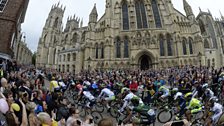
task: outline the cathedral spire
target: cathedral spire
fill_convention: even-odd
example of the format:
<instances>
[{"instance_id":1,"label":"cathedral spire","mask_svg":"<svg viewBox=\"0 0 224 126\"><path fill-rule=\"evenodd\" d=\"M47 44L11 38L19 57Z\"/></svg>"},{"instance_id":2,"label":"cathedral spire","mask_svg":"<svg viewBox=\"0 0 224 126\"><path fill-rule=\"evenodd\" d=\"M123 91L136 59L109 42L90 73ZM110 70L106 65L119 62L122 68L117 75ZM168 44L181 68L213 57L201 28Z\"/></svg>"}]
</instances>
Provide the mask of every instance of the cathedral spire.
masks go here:
<instances>
[{"instance_id":1,"label":"cathedral spire","mask_svg":"<svg viewBox=\"0 0 224 126\"><path fill-rule=\"evenodd\" d=\"M183 0L183 4L185 12L186 12L186 16L189 17L187 16L192 16L193 14L192 8L191 7L187 1L185 0Z\"/></svg>"},{"instance_id":2,"label":"cathedral spire","mask_svg":"<svg viewBox=\"0 0 224 126\"><path fill-rule=\"evenodd\" d=\"M222 20L224 20L224 16L222 14L220 10L219 10L221 17Z\"/></svg>"},{"instance_id":3,"label":"cathedral spire","mask_svg":"<svg viewBox=\"0 0 224 126\"><path fill-rule=\"evenodd\" d=\"M97 21L98 15L96 7L96 3L95 3L93 8L89 16L89 23L96 23Z\"/></svg>"}]
</instances>

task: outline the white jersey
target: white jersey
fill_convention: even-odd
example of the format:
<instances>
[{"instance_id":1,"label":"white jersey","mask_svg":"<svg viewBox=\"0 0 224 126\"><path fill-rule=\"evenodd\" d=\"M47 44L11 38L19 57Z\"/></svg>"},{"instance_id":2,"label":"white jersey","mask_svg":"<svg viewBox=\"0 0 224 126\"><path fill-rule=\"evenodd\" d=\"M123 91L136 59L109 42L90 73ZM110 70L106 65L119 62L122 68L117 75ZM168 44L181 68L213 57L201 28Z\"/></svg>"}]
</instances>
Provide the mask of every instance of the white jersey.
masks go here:
<instances>
[{"instance_id":1,"label":"white jersey","mask_svg":"<svg viewBox=\"0 0 224 126\"><path fill-rule=\"evenodd\" d=\"M104 94L105 95L111 97L109 96L114 96L114 92L113 92L107 88L104 88L101 92L99 96L100 97Z\"/></svg>"},{"instance_id":2,"label":"white jersey","mask_svg":"<svg viewBox=\"0 0 224 126\"><path fill-rule=\"evenodd\" d=\"M90 100L91 100L91 101L95 99L95 97L88 91L83 91L84 96Z\"/></svg>"},{"instance_id":3,"label":"white jersey","mask_svg":"<svg viewBox=\"0 0 224 126\"><path fill-rule=\"evenodd\" d=\"M214 103L214 105L212 109L212 113L213 111L216 115L216 113L220 113L221 112L222 113L223 106L222 105L218 103Z\"/></svg>"},{"instance_id":4,"label":"white jersey","mask_svg":"<svg viewBox=\"0 0 224 126\"><path fill-rule=\"evenodd\" d=\"M129 101L127 102L131 101L131 100L135 95L133 93L129 93L129 94L125 96L124 101Z\"/></svg>"},{"instance_id":5,"label":"white jersey","mask_svg":"<svg viewBox=\"0 0 224 126\"><path fill-rule=\"evenodd\" d=\"M208 97L210 97L210 98L214 96L214 92L210 89L208 87L205 91L205 95Z\"/></svg>"},{"instance_id":6,"label":"white jersey","mask_svg":"<svg viewBox=\"0 0 224 126\"><path fill-rule=\"evenodd\" d=\"M214 105L211 110L214 114L213 113L212 119L214 123L218 123L217 122L219 119L222 113L223 106L222 105L218 103L214 103Z\"/></svg>"}]
</instances>

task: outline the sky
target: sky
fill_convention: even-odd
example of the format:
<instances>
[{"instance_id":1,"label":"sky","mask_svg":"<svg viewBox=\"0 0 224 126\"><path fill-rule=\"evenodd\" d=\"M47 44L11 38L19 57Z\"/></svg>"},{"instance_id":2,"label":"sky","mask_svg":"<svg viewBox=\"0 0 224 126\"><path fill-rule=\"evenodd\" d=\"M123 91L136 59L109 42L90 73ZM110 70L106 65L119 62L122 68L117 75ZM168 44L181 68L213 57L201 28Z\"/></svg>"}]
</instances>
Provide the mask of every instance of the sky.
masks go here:
<instances>
[{"instance_id":1,"label":"sky","mask_svg":"<svg viewBox=\"0 0 224 126\"><path fill-rule=\"evenodd\" d=\"M51 8L53 4L57 4L59 2L64 6L62 7L66 6L66 9L64 14L63 23L65 25L68 16L71 16L75 14L82 19L83 18L84 25L85 27L88 23L89 13L90 13L95 3L97 8L98 14L98 19L104 14L105 8L105 1L107 0L30 0L28 6L24 23L22 25L22 31L25 36L26 36L25 40L28 46L32 51L33 52L37 50L38 42L40 37L45 23ZM224 0L187 0L187 1L192 7L194 13L196 16L199 12L199 7L200 7L202 11L206 11L207 13L208 9L209 9L213 16L215 19L215 17L220 18L220 11L224 14L224 10L223 6L224 4ZM185 14L183 7L183 0L172 0L174 7L175 8L181 12Z\"/></svg>"}]
</instances>

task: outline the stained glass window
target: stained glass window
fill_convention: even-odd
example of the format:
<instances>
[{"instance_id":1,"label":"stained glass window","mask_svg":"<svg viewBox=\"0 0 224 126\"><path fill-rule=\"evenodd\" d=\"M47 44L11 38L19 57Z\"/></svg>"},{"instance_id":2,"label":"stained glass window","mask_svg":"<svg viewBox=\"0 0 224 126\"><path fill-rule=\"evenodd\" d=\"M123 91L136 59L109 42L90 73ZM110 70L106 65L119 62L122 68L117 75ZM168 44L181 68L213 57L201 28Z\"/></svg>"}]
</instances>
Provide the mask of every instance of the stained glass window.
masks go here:
<instances>
[{"instance_id":1,"label":"stained glass window","mask_svg":"<svg viewBox=\"0 0 224 126\"><path fill-rule=\"evenodd\" d=\"M159 12L158 6L156 0L152 0L151 2L152 4L152 8L154 16L156 28L161 28L162 26Z\"/></svg>"},{"instance_id":2,"label":"stained glass window","mask_svg":"<svg viewBox=\"0 0 224 126\"><path fill-rule=\"evenodd\" d=\"M160 35L159 39L160 45L160 56L165 56L165 51L164 44L164 40L163 35Z\"/></svg>"},{"instance_id":3,"label":"stained glass window","mask_svg":"<svg viewBox=\"0 0 224 126\"><path fill-rule=\"evenodd\" d=\"M172 56L173 54L172 47L173 45L171 35L168 34L167 37L167 46L168 56Z\"/></svg>"},{"instance_id":4,"label":"stained glass window","mask_svg":"<svg viewBox=\"0 0 224 126\"><path fill-rule=\"evenodd\" d=\"M192 38L189 38L189 48L190 54L193 54L193 47L192 42L193 42Z\"/></svg>"},{"instance_id":5,"label":"stained glass window","mask_svg":"<svg viewBox=\"0 0 224 126\"><path fill-rule=\"evenodd\" d=\"M128 58L129 56L129 44L128 46L129 42L127 37L125 37L124 42L124 58Z\"/></svg>"},{"instance_id":6,"label":"stained glass window","mask_svg":"<svg viewBox=\"0 0 224 126\"><path fill-rule=\"evenodd\" d=\"M183 55L187 55L186 40L187 39L183 39L182 45L183 51Z\"/></svg>"},{"instance_id":7,"label":"stained glass window","mask_svg":"<svg viewBox=\"0 0 224 126\"><path fill-rule=\"evenodd\" d=\"M99 47L97 43L96 46L96 53L95 51L96 55L95 53L96 59L98 59L98 53Z\"/></svg>"},{"instance_id":8,"label":"stained glass window","mask_svg":"<svg viewBox=\"0 0 224 126\"><path fill-rule=\"evenodd\" d=\"M116 39L116 58L121 58L121 45L120 38L118 36Z\"/></svg>"},{"instance_id":9,"label":"stained glass window","mask_svg":"<svg viewBox=\"0 0 224 126\"><path fill-rule=\"evenodd\" d=\"M210 35L212 39L213 45L212 47L214 48L218 48L217 43L215 32L213 25L210 19L207 17L208 27Z\"/></svg>"},{"instance_id":10,"label":"stained glass window","mask_svg":"<svg viewBox=\"0 0 224 126\"><path fill-rule=\"evenodd\" d=\"M123 23L123 30L129 30L129 21L128 8L127 2L124 2L122 5L122 9Z\"/></svg>"},{"instance_id":11,"label":"stained glass window","mask_svg":"<svg viewBox=\"0 0 224 126\"><path fill-rule=\"evenodd\" d=\"M138 1L136 1L135 6L136 13L137 23L137 28L139 29L144 28L148 28L147 20L145 8L144 3L142 0Z\"/></svg>"}]
</instances>

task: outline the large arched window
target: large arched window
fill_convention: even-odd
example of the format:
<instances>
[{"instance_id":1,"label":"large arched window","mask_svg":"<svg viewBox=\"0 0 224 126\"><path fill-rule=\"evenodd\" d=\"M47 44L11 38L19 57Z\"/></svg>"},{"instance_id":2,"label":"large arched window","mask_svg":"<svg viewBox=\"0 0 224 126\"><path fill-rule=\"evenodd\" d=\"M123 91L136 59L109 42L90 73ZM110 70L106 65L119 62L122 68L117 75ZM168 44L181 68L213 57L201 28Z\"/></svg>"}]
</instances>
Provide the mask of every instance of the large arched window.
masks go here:
<instances>
[{"instance_id":1,"label":"large arched window","mask_svg":"<svg viewBox=\"0 0 224 126\"><path fill-rule=\"evenodd\" d=\"M0 12L4 12L3 11L6 5L8 0L0 0Z\"/></svg>"},{"instance_id":2,"label":"large arched window","mask_svg":"<svg viewBox=\"0 0 224 126\"><path fill-rule=\"evenodd\" d=\"M173 56L172 45L173 47L173 42L170 34L167 34L167 46L168 56Z\"/></svg>"},{"instance_id":3,"label":"large arched window","mask_svg":"<svg viewBox=\"0 0 224 126\"><path fill-rule=\"evenodd\" d=\"M78 36L76 32L73 36L73 42L76 43L78 39Z\"/></svg>"},{"instance_id":4,"label":"large arched window","mask_svg":"<svg viewBox=\"0 0 224 126\"><path fill-rule=\"evenodd\" d=\"M54 25L53 27L57 28L58 24L58 16L55 20Z\"/></svg>"},{"instance_id":5,"label":"large arched window","mask_svg":"<svg viewBox=\"0 0 224 126\"><path fill-rule=\"evenodd\" d=\"M95 52L96 59L98 59L98 53L99 47L98 43L96 43Z\"/></svg>"},{"instance_id":6,"label":"large arched window","mask_svg":"<svg viewBox=\"0 0 224 126\"><path fill-rule=\"evenodd\" d=\"M115 41L116 54L116 58L121 58L121 45L120 38L118 36Z\"/></svg>"},{"instance_id":7,"label":"large arched window","mask_svg":"<svg viewBox=\"0 0 224 126\"><path fill-rule=\"evenodd\" d=\"M221 40L222 51L224 55L224 43L222 39Z\"/></svg>"},{"instance_id":8,"label":"large arched window","mask_svg":"<svg viewBox=\"0 0 224 126\"><path fill-rule=\"evenodd\" d=\"M145 8L144 3L142 0L138 0L140 1L136 1L135 6L136 13L137 23L137 28L139 29L144 28L148 28L148 26L147 21Z\"/></svg>"},{"instance_id":9,"label":"large arched window","mask_svg":"<svg viewBox=\"0 0 224 126\"><path fill-rule=\"evenodd\" d=\"M207 64L209 68L211 65L211 60L209 58L207 62L209 62Z\"/></svg>"},{"instance_id":10,"label":"large arched window","mask_svg":"<svg viewBox=\"0 0 224 126\"><path fill-rule=\"evenodd\" d=\"M157 0L153 0L151 1L152 7L152 8L154 16L156 28L161 28L162 26L161 22L160 15L157 3Z\"/></svg>"},{"instance_id":11,"label":"large arched window","mask_svg":"<svg viewBox=\"0 0 224 126\"><path fill-rule=\"evenodd\" d=\"M65 43L68 42L68 33L65 37Z\"/></svg>"},{"instance_id":12,"label":"large arched window","mask_svg":"<svg viewBox=\"0 0 224 126\"><path fill-rule=\"evenodd\" d=\"M189 48L190 54L193 54L193 44L192 46L193 39L191 38L189 38Z\"/></svg>"},{"instance_id":13,"label":"large arched window","mask_svg":"<svg viewBox=\"0 0 224 126\"><path fill-rule=\"evenodd\" d=\"M214 48L218 48L217 43L215 32L211 19L208 17L207 18L208 26L210 37L211 35L213 45L211 46Z\"/></svg>"},{"instance_id":14,"label":"large arched window","mask_svg":"<svg viewBox=\"0 0 224 126\"><path fill-rule=\"evenodd\" d=\"M124 58L128 58L129 56L129 41L127 35L124 40Z\"/></svg>"},{"instance_id":15,"label":"large arched window","mask_svg":"<svg viewBox=\"0 0 224 126\"><path fill-rule=\"evenodd\" d=\"M128 10L128 6L126 1L125 0L122 4L122 11L123 25L123 30L129 30L129 19Z\"/></svg>"},{"instance_id":16,"label":"large arched window","mask_svg":"<svg viewBox=\"0 0 224 126\"><path fill-rule=\"evenodd\" d=\"M186 44L187 40L184 38L183 37L182 45L183 51L183 55L187 55L187 51Z\"/></svg>"},{"instance_id":17,"label":"large arched window","mask_svg":"<svg viewBox=\"0 0 224 126\"><path fill-rule=\"evenodd\" d=\"M205 34L206 32L204 22L203 24L202 20L199 20L199 25L201 32L201 34Z\"/></svg>"},{"instance_id":18,"label":"large arched window","mask_svg":"<svg viewBox=\"0 0 224 126\"><path fill-rule=\"evenodd\" d=\"M101 44L101 59L105 58L104 57L104 46L102 42Z\"/></svg>"},{"instance_id":19,"label":"large arched window","mask_svg":"<svg viewBox=\"0 0 224 126\"><path fill-rule=\"evenodd\" d=\"M160 56L165 56L165 50L164 43L164 39L163 35L161 35L159 36L160 48Z\"/></svg>"},{"instance_id":20,"label":"large arched window","mask_svg":"<svg viewBox=\"0 0 224 126\"><path fill-rule=\"evenodd\" d=\"M210 48L209 43L207 39L205 39L204 42L204 48Z\"/></svg>"}]
</instances>

